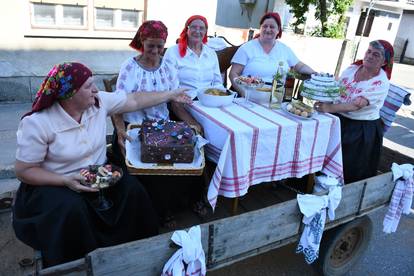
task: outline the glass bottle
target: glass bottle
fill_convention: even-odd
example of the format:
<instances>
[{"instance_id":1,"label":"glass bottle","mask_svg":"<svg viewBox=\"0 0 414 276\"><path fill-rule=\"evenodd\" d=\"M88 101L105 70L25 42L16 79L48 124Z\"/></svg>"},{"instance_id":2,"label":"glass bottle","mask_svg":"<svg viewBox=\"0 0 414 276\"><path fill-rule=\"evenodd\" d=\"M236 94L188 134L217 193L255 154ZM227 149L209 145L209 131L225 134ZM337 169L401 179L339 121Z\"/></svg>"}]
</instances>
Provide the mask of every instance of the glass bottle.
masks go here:
<instances>
[{"instance_id":1,"label":"glass bottle","mask_svg":"<svg viewBox=\"0 0 414 276\"><path fill-rule=\"evenodd\" d=\"M270 101L269 108L276 109L280 108L284 95L284 91L285 91L284 87L284 83L286 75L283 64L283 61L280 61L275 75L274 75L272 83L272 89L270 97Z\"/></svg>"},{"instance_id":2,"label":"glass bottle","mask_svg":"<svg viewBox=\"0 0 414 276\"><path fill-rule=\"evenodd\" d=\"M292 100L294 87L295 82L295 78L292 69L290 69L286 76L285 85L284 83L285 90L284 99L283 97L283 102L289 102Z\"/></svg>"}]
</instances>

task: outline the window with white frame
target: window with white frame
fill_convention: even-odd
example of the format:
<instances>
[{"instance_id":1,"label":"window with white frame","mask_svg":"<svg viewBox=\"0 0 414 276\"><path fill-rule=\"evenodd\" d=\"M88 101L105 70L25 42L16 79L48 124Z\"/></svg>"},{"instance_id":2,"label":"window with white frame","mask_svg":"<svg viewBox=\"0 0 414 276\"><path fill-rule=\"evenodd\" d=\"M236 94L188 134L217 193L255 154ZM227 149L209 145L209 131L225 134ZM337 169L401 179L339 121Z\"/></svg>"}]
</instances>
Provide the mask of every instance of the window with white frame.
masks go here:
<instances>
[{"instance_id":1,"label":"window with white frame","mask_svg":"<svg viewBox=\"0 0 414 276\"><path fill-rule=\"evenodd\" d=\"M96 28L110 28L114 27L114 10L112 9L100 8L96 8L95 20L95 24Z\"/></svg>"},{"instance_id":2,"label":"window with white frame","mask_svg":"<svg viewBox=\"0 0 414 276\"><path fill-rule=\"evenodd\" d=\"M57 27L61 28L86 27L86 7L84 6L54 4L36 3L32 3L31 9L32 13L31 22L33 26L44 27Z\"/></svg>"},{"instance_id":3,"label":"window with white frame","mask_svg":"<svg viewBox=\"0 0 414 276\"><path fill-rule=\"evenodd\" d=\"M103 8L95 8L95 29L112 29L123 30L121 29L130 30L135 30L141 22L141 17L142 11L128 10L117 9Z\"/></svg>"}]
</instances>

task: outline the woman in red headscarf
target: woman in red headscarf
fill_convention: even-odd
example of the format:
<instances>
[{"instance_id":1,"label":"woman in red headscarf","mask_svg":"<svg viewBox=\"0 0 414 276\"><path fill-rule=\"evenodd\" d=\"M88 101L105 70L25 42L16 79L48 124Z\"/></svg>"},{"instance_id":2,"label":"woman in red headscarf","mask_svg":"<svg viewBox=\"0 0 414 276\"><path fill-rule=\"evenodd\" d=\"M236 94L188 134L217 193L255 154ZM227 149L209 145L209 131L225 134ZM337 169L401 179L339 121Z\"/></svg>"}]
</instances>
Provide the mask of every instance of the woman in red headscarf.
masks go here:
<instances>
[{"instance_id":1,"label":"woman in red headscarf","mask_svg":"<svg viewBox=\"0 0 414 276\"><path fill-rule=\"evenodd\" d=\"M178 40L178 44L171 47L166 51L165 56L166 60L176 67L178 71L179 86L194 89L210 87L217 87L224 88L222 84L223 80L220 73L218 59L215 51L206 46L207 40L208 23L206 18L200 15L194 15L188 18Z\"/></svg>"},{"instance_id":2,"label":"woman in red headscarf","mask_svg":"<svg viewBox=\"0 0 414 276\"><path fill-rule=\"evenodd\" d=\"M98 92L93 80L91 71L85 66L79 63L64 63L55 66L44 80L38 92L31 111L23 116L18 128L15 171L18 178L22 182L18 190L13 208L13 226L17 237L26 244L42 252L43 264L49 266L78 259L96 248L109 246L151 236L158 233L157 217L145 190L140 183L125 170L123 176L115 186L107 189L106 195L114 204L108 211L103 211L93 205L98 196L97 189L80 184L84 177L80 175L80 170L94 164L106 164L106 116L119 112L127 112L148 107L172 100L189 103L190 100L182 90L159 93L150 93L142 97L141 93L130 94Z\"/></svg>"},{"instance_id":3,"label":"woman in red headscarf","mask_svg":"<svg viewBox=\"0 0 414 276\"><path fill-rule=\"evenodd\" d=\"M260 24L260 34L254 39L242 45L236 52L231 61L232 65L229 75L233 87L243 95L244 91L238 86L234 79L241 75L247 76L248 75L260 77L265 81L271 82L281 61L286 73L292 67L297 72L305 74L311 74L315 72L314 70L299 60L290 48L278 40L282 35L282 29L281 20L279 14L274 12L268 12L261 17Z\"/></svg>"},{"instance_id":4,"label":"woman in red headscarf","mask_svg":"<svg viewBox=\"0 0 414 276\"><path fill-rule=\"evenodd\" d=\"M341 121L342 145L344 176L345 183L349 183L376 175L377 167L378 167L383 136L382 122L380 118L380 110L388 93L393 63L393 57L394 53L392 45L384 40L371 41L365 54L364 59L356 62L347 68L340 76L340 83L346 88L345 93L342 93L338 103L317 102L314 106L316 110L323 112L337 113Z\"/></svg>"},{"instance_id":5,"label":"woman in red headscarf","mask_svg":"<svg viewBox=\"0 0 414 276\"><path fill-rule=\"evenodd\" d=\"M176 68L172 64L168 63L162 55L167 37L168 33L167 28L161 21L150 20L143 23L139 28L133 40L131 41L130 46L139 52L136 56L128 58L121 66L116 86L116 91L122 91L128 94L138 91L143 94L154 91L165 91L176 89L179 85L179 81ZM139 179L146 187L154 204L162 223L171 228L175 227L175 222L172 214L177 208L177 199L182 197L182 194L191 193L201 195L201 186L196 183L199 178L174 176L138 176ZM126 133L126 126L131 123L134 124L141 124L144 119L157 120L166 120L170 119L170 112L166 103L163 103L156 106L120 115L116 115L112 117L115 126L113 138L113 152L122 165L124 165L125 148L124 145L126 139L130 139ZM202 130L201 126L191 115L185 108L184 104L176 103L171 103L171 110L176 119L192 124L201 132Z\"/></svg>"}]
</instances>

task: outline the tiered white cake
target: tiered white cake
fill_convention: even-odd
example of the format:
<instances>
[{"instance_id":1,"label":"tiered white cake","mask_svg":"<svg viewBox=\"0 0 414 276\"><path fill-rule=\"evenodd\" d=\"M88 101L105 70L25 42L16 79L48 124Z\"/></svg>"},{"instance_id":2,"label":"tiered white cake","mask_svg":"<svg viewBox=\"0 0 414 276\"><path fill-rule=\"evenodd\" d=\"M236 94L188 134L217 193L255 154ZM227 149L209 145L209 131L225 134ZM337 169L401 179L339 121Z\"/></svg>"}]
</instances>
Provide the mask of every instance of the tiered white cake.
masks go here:
<instances>
[{"instance_id":1,"label":"tiered white cake","mask_svg":"<svg viewBox=\"0 0 414 276\"><path fill-rule=\"evenodd\" d=\"M331 102L335 100L339 97L340 92L339 85L332 74L324 73L311 74L311 79L304 81L303 90L301 91L301 95L309 99L314 100L326 102Z\"/></svg>"}]
</instances>

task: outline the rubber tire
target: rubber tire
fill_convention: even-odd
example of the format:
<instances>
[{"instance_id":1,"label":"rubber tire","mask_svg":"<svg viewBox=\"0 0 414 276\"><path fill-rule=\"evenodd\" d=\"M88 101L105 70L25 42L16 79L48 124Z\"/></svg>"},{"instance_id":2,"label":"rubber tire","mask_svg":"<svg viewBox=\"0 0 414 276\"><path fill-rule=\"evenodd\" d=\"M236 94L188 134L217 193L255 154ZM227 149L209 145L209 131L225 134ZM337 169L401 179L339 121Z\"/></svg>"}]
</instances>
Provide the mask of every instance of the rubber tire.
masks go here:
<instances>
[{"instance_id":1,"label":"rubber tire","mask_svg":"<svg viewBox=\"0 0 414 276\"><path fill-rule=\"evenodd\" d=\"M367 248L372 234L372 228L373 228L371 219L367 216L363 216L345 224L329 230L323 234L318 258L313 265L320 274L327 276L334 276L343 275L349 271L357 262ZM337 244L343 236L347 234L350 230L355 231L360 234L355 248L353 248L351 256L343 263L335 266L332 262L331 257Z\"/></svg>"}]
</instances>

